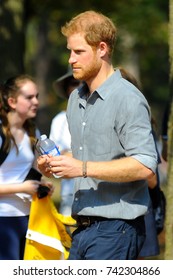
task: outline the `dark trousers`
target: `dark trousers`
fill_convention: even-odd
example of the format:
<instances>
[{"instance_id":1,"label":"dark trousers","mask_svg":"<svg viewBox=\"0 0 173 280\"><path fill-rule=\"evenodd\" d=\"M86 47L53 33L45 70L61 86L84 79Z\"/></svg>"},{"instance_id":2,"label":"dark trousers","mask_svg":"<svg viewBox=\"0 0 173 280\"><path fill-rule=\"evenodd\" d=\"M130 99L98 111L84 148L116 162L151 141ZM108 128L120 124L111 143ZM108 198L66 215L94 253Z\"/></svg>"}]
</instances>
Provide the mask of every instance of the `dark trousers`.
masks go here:
<instances>
[{"instance_id":1,"label":"dark trousers","mask_svg":"<svg viewBox=\"0 0 173 280\"><path fill-rule=\"evenodd\" d=\"M145 228L144 217L142 216L132 220L126 220L114 219L99 221L95 222L89 226L85 227L80 225L73 233L73 238L72 245L70 251L69 260L135 260L138 256L144 242L145 238Z\"/></svg>"},{"instance_id":2,"label":"dark trousers","mask_svg":"<svg viewBox=\"0 0 173 280\"><path fill-rule=\"evenodd\" d=\"M25 237L28 225L28 216L23 216L19 217L0 217L0 260L22 260L23 258L24 251L25 245Z\"/></svg>"}]
</instances>

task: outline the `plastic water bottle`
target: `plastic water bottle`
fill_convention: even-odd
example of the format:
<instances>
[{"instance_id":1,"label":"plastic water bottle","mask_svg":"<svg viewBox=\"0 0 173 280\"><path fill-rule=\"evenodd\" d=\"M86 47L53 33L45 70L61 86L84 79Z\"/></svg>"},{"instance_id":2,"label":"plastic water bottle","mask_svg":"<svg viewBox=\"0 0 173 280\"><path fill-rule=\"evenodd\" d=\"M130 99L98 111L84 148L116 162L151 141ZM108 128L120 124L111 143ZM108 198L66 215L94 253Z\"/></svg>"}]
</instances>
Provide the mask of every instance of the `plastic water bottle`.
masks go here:
<instances>
[{"instance_id":1,"label":"plastic water bottle","mask_svg":"<svg viewBox=\"0 0 173 280\"><path fill-rule=\"evenodd\" d=\"M37 144L37 149L39 149L40 153L43 155L47 154L47 155L49 154L53 156L57 156L60 155L60 152L58 148L54 142L53 140L52 142L52 140L48 138L46 134L44 134L40 136L40 139ZM58 176L55 174L52 175L56 178L60 178L62 176Z\"/></svg>"}]
</instances>

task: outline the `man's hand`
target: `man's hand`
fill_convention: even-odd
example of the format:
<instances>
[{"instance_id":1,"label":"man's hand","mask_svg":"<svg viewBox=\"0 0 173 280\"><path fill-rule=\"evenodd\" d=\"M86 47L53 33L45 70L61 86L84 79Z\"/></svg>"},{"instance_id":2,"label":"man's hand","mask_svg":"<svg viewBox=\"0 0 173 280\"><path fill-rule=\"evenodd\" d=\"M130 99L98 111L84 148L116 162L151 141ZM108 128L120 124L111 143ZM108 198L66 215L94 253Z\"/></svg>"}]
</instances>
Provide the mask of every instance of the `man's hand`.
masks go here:
<instances>
[{"instance_id":1,"label":"man's hand","mask_svg":"<svg viewBox=\"0 0 173 280\"><path fill-rule=\"evenodd\" d=\"M53 173L58 176L60 176L64 178L69 178L82 177L82 161L76 159L70 156L62 155L58 156L50 157L48 156L45 161L42 160L44 159L40 159L38 167L39 167L42 172L42 169L44 173L43 174L47 174L46 176L51 174ZM47 169L46 167L47 165Z\"/></svg>"},{"instance_id":2,"label":"man's hand","mask_svg":"<svg viewBox=\"0 0 173 280\"><path fill-rule=\"evenodd\" d=\"M37 160L37 164L38 168L43 175L47 177L51 177L52 175L52 174L48 161L49 157L46 155L41 155L43 156L39 156Z\"/></svg>"}]
</instances>

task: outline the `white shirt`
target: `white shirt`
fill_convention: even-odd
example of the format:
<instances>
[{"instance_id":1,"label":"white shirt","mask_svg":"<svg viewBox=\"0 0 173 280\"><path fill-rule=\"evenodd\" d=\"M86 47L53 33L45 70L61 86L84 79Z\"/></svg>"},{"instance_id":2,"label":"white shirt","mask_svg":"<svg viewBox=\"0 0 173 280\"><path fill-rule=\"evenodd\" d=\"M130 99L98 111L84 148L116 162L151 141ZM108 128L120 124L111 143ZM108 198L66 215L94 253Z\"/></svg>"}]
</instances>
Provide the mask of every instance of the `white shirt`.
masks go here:
<instances>
[{"instance_id":1,"label":"white shirt","mask_svg":"<svg viewBox=\"0 0 173 280\"><path fill-rule=\"evenodd\" d=\"M66 115L66 111L62 111L54 117L51 124L50 135L49 137L55 142L61 153L64 149L65 150L71 151L71 136L69 132L67 120Z\"/></svg>"},{"instance_id":2,"label":"white shirt","mask_svg":"<svg viewBox=\"0 0 173 280\"><path fill-rule=\"evenodd\" d=\"M30 140L26 132L22 141L18 146L19 152L20 153L16 154L16 149L13 145L7 157L0 167L0 184L20 183L23 182L33 164L34 159L34 155L31 148L30 144ZM14 194L0 195L0 216L23 216L29 214L31 201L31 196L27 194L21 193ZM2 144L2 140L0 136L0 145Z\"/></svg>"},{"instance_id":3,"label":"white shirt","mask_svg":"<svg viewBox=\"0 0 173 280\"><path fill-rule=\"evenodd\" d=\"M51 125L49 138L55 142L60 151L61 154L64 150L72 152L71 151L71 136L69 131L68 126L66 115L66 111L63 111L59 113L53 118ZM71 215L71 207L73 199L74 185L74 179L61 179L61 199L60 212L64 215Z\"/></svg>"}]
</instances>

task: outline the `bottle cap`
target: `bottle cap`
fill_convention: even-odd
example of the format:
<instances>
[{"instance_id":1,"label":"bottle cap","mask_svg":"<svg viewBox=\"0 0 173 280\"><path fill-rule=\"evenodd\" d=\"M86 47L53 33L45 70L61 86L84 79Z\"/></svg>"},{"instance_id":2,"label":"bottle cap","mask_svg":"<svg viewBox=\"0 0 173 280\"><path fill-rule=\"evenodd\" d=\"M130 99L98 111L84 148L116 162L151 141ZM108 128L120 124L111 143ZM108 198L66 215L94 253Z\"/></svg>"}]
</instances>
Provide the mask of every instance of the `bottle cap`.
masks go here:
<instances>
[{"instance_id":1,"label":"bottle cap","mask_svg":"<svg viewBox=\"0 0 173 280\"><path fill-rule=\"evenodd\" d=\"M43 140L47 139L47 135L45 134L44 134L40 136L40 139Z\"/></svg>"}]
</instances>

